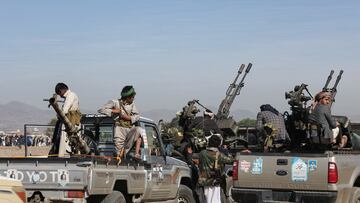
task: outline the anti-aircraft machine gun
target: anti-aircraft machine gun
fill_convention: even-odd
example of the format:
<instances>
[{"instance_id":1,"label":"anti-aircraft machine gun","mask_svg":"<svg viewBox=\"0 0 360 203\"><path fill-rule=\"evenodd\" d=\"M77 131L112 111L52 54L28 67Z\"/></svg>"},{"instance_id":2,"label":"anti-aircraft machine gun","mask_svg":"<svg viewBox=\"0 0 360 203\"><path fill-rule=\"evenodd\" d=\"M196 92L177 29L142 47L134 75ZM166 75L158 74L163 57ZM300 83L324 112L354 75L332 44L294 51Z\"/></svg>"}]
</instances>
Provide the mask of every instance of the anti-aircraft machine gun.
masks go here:
<instances>
[{"instance_id":1,"label":"anti-aircraft machine gun","mask_svg":"<svg viewBox=\"0 0 360 203\"><path fill-rule=\"evenodd\" d=\"M287 112L284 113L285 117L285 122L287 130L291 139L292 144L291 148L299 148L306 145L308 141L307 136L308 138L308 127L309 121L308 119L310 111L310 106L307 105L307 102L311 100L313 97L307 88L308 85L304 84L300 84L302 85L295 86L294 90L285 93L285 99L289 99L288 104L290 105L291 115ZM333 87L332 88L328 88L330 82L332 78L334 72L332 69L323 88L322 87L322 91L331 93L331 97L332 101L335 101L335 97L337 92L337 87L343 73L343 70L341 70ZM305 90L308 95L307 97L304 93Z\"/></svg>"},{"instance_id":2,"label":"anti-aircraft machine gun","mask_svg":"<svg viewBox=\"0 0 360 203\"><path fill-rule=\"evenodd\" d=\"M223 131L225 143L227 138L232 138L231 142L238 142L236 137L238 128L235 120L231 117L229 117L230 108L235 99L236 96L240 94L241 88L244 87L244 80L246 76L250 71L253 64L249 63L246 69L245 68L245 64L242 64L239 69L236 77L233 83L232 82L226 92L226 97L222 101L220 105L217 113L214 118L210 121L201 116L195 116L200 111L197 105L203 108L209 112L214 112L209 109L200 103L199 100L190 100L187 104L178 115L178 126L182 128L183 137L182 141L191 142L195 150L198 150L202 148L206 147L208 137L205 137L204 127L204 123L211 128L211 133L216 134L215 129ZM237 81L244 70L246 71L239 82ZM174 134L165 131L169 131L169 129L164 131L169 134ZM175 134L181 131L177 130ZM170 128L173 129L174 127Z\"/></svg>"},{"instance_id":3,"label":"anti-aircraft machine gun","mask_svg":"<svg viewBox=\"0 0 360 203\"><path fill-rule=\"evenodd\" d=\"M237 129L238 128L235 121L232 117L229 117L229 114L231 106L235 99L240 93L241 90L244 86L244 82L245 78L250 71L253 64L249 63L246 69L244 74L241 79L239 83L237 83L237 81L242 73L245 67L245 63L241 65L238 71L238 73L233 83L230 84L226 92L226 96L225 97L222 101L217 112L216 117L217 124L219 127L224 133L224 138L237 136L236 135Z\"/></svg>"},{"instance_id":4,"label":"anti-aircraft machine gun","mask_svg":"<svg viewBox=\"0 0 360 203\"><path fill-rule=\"evenodd\" d=\"M289 99L288 104L290 105L291 115L287 112L284 113L285 119L285 124L290 137L291 141L292 148L299 148L302 143L307 143L307 137L308 119L310 107L306 103L311 100L312 96L307 88L308 84L302 84L295 86L294 90L285 93L285 99ZM304 89L308 93L309 97L304 94Z\"/></svg>"},{"instance_id":5,"label":"anti-aircraft machine gun","mask_svg":"<svg viewBox=\"0 0 360 203\"><path fill-rule=\"evenodd\" d=\"M83 136L79 135L80 130L75 127L69 120L64 113L59 107L56 94L55 94L49 99L44 99L44 101L48 101L49 103L48 107L52 106L55 111L57 114L59 120L64 124L65 130L67 137L69 140L69 145L71 148L71 153L74 154L79 154L77 153L84 154L88 154L92 151L88 145L83 138ZM54 145L60 143L53 143Z\"/></svg>"}]
</instances>

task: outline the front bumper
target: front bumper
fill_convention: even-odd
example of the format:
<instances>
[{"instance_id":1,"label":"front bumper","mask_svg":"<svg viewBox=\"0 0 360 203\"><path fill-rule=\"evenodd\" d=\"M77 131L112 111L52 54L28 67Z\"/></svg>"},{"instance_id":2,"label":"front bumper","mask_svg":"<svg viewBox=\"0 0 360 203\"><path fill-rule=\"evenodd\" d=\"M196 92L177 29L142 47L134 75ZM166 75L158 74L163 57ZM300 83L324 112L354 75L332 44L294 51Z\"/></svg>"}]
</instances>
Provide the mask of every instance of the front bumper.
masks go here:
<instances>
[{"instance_id":1,"label":"front bumper","mask_svg":"<svg viewBox=\"0 0 360 203\"><path fill-rule=\"evenodd\" d=\"M278 190L256 189L240 188L231 188L230 193L230 198L231 202L247 203L247 202L255 203L286 202L294 202L315 203L332 203L336 202L337 195L337 191L300 191Z\"/></svg>"}]
</instances>

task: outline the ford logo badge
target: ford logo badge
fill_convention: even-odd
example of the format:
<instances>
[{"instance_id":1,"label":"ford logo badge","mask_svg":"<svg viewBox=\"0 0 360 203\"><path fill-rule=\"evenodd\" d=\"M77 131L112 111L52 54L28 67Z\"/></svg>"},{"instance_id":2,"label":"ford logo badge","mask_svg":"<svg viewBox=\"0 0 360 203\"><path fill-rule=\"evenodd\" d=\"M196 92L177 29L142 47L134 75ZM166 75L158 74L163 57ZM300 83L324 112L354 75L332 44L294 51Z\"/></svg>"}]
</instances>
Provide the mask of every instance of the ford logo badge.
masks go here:
<instances>
[{"instance_id":1,"label":"ford logo badge","mask_svg":"<svg viewBox=\"0 0 360 203\"><path fill-rule=\"evenodd\" d=\"M276 170L276 175L281 176L285 176L289 173L287 171L283 170L278 170L277 172Z\"/></svg>"}]
</instances>

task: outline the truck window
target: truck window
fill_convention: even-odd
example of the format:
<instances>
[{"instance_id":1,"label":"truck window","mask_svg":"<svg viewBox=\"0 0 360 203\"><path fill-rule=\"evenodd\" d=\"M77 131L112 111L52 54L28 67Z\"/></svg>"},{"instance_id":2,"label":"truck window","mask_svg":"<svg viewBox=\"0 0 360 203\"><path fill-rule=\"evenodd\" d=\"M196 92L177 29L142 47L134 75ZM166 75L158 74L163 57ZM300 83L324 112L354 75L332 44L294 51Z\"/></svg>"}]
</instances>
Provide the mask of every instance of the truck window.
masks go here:
<instances>
[{"instance_id":1,"label":"truck window","mask_svg":"<svg viewBox=\"0 0 360 203\"><path fill-rule=\"evenodd\" d=\"M99 125L99 138L98 142L100 143L104 143L113 142L113 125ZM96 126L94 125L84 125L84 133L90 133L90 132L94 135L96 135Z\"/></svg>"},{"instance_id":2,"label":"truck window","mask_svg":"<svg viewBox=\"0 0 360 203\"><path fill-rule=\"evenodd\" d=\"M151 125L145 125L145 131L147 136L147 140L149 149L149 152L154 155L159 155L159 148L160 144L159 144L157 139L158 137L157 131L155 127Z\"/></svg>"}]
</instances>

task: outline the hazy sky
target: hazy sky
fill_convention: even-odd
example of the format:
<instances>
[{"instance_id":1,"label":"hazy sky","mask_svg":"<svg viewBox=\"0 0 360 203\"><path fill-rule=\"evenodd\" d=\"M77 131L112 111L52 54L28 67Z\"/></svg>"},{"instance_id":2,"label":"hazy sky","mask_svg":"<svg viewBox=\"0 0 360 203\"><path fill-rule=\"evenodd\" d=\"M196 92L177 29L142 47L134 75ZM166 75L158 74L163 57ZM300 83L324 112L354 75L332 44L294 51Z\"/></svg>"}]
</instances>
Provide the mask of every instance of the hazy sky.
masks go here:
<instances>
[{"instance_id":1,"label":"hazy sky","mask_svg":"<svg viewBox=\"0 0 360 203\"><path fill-rule=\"evenodd\" d=\"M335 75L343 68L343 79L339 84L336 104L332 107L334 112L341 113L360 114L359 106L360 102L359 86L360 67L360 1L305 0L291 1L286 0L212 1L158 0L144 1L72 1L19 1L0 1L0 105L12 101L22 101L41 108L46 108L46 103L41 99L51 97L56 82L66 82L79 96L82 109L97 109L108 100L119 97L123 85L133 84L137 92L136 102L139 109L145 111L153 109L180 109L188 100L196 98L206 105L217 107L225 95L225 91L234 78L240 64L249 62L253 63L253 68L247 77L241 95L234 102L233 109L247 109L256 113L260 104L270 103L282 111L289 108L283 94L299 83L308 83L312 94L321 89L331 69L336 70Z\"/></svg>"}]
</instances>

